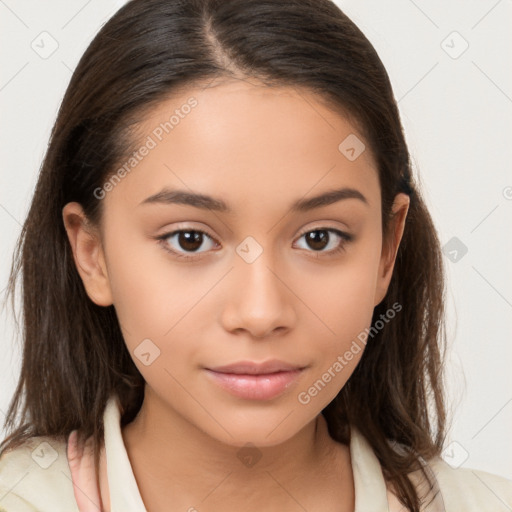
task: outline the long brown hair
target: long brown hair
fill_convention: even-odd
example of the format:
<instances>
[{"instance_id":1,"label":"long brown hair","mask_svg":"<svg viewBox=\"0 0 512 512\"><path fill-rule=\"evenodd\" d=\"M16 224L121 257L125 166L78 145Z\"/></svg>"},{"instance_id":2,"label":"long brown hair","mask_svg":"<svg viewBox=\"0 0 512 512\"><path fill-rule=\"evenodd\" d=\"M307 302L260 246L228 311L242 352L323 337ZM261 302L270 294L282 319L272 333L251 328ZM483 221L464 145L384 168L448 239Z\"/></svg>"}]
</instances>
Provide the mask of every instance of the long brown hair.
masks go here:
<instances>
[{"instance_id":1,"label":"long brown hair","mask_svg":"<svg viewBox=\"0 0 512 512\"><path fill-rule=\"evenodd\" d=\"M372 325L396 303L403 307L398 315L372 336L354 373L335 399L323 410L332 438L349 443L349 424L355 425L368 440L380 462L386 479L395 485L400 499L411 511L418 511L422 500L407 474L423 467L421 460L440 455L445 437L446 422L442 368L445 347L444 314L444 273L439 239L412 172L410 158L389 77L375 49L353 22L330 0L130 0L101 28L76 67L60 108L40 172L33 199L14 254L8 290L14 308L15 284L22 270L23 322L23 351L21 373L4 425L10 434L0 446L6 452L33 436L52 436L63 441L76 428L84 439L93 435L96 461L102 445L104 407L112 392L118 395L122 409L122 426L130 422L138 412L144 396L144 381L126 348L113 306L99 307L90 300L77 271L62 219L62 208L67 202L79 201L91 223L100 223L102 203L94 193L136 148L135 129L143 114L175 91L222 77L255 77L269 84L303 88L314 92L357 123L376 159L381 190L383 233L387 240L392 199L399 191L410 194L409 212L387 297L374 309ZM394 450L398 442L409 450Z\"/></svg>"}]
</instances>

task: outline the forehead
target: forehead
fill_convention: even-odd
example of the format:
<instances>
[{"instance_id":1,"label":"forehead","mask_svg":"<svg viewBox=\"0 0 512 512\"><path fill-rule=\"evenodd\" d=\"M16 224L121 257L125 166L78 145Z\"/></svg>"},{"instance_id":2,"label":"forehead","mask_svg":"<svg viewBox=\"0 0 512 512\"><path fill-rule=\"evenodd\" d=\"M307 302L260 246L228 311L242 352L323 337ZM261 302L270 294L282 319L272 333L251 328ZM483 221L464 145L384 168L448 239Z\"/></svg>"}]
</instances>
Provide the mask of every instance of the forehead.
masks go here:
<instances>
[{"instance_id":1,"label":"forehead","mask_svg":"<svg viewBox=\"0 0 512 512\"><path fill-rule=\"evenodd\" d=\"M362 191L370 204L379 201L378 177L372 154L356 126L317 95L307 90L293 87L270 87L254 82L233 80L208 87L192 87L170 97L151 109L137 127L135 150L138 157L125 167L129 169L108 200L122 200L133 207L149 196L158 193L163 187L185 189L222 197L235 212L249 203L258 202L260 207L271 207L277 203L289 203L303 197L341 186L356 188Z\"/></svg>"}]
</instances>

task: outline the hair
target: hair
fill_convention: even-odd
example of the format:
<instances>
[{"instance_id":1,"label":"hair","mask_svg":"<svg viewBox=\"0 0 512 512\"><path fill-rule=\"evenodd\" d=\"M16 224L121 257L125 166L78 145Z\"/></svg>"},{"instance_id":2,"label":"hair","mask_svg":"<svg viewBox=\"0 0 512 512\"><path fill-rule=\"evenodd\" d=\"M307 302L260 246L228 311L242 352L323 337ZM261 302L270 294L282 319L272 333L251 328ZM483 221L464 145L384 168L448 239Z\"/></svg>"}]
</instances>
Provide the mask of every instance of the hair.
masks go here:
<instances>
[{"instance_id":1,"label":"hair","mask_svg":"<svg viewBox=\"0 0 512 512\"><path fill-rule=\"evenodd\" d=\"M388 74L374 47L359 29L331 0L130 0L103 26L84 53L74 72L57 115L28 214L14 252L8 286L13 308L16 283L22 273L23 338L21 372L4 424L9 434L0 445L2 452L12 449L34 436L51 436L64 442L71 431L77 429L82 440L92 436L97 469L103 438L103 411L112 392L119 397L122 427L134 419L142 404L145 384L125 345L114 307L101 307L90 301L77 270L61 214L65 203L79 201L90 223L98 226L102 218L102 201L94 194L136 148L136 127L145 114L175 93L219 79L258 79L269 87L289 87L312 92L356 123L375 159L380 184L384 243L389 239L392 201L399 191L410 195L410 206L388 291L383 301L374 308L372 325L397 302L403 309L369 340L357 367L339 394L322 410L332 438L346 444L350 441L350 425L356 426L369 442L381 465L386 480L394 485L399 500L413 512L419 511L423 499L407 474L420 468L426 476L423 461L440 455L446 435L443 364L445 346L443 261L437 233L412 172L410 157Z\"/></svg>"}]
</instances>

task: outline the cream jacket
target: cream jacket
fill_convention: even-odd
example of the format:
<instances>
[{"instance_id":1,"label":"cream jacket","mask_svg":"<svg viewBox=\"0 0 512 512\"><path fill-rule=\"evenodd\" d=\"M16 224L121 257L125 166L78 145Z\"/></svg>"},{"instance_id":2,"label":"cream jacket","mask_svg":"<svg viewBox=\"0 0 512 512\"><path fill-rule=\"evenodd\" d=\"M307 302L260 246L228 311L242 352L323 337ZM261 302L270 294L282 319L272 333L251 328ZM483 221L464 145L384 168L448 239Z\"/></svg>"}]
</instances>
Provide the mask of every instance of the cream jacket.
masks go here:
<instances>
[{"instance_id":1,"label":"cream jacket","mask_svg":"<svg viewBox=\"0 0 512 512\"><path fill-rule=\"evenodd\" d=\"M34 438L24 446L6 453L0 459L0 512L99 512L93 493L86 497L86 484L80 481L80 467L70 463L68 443L59 443L48 437ZM455 469L441 459L429 460L429 467L439 486L434 489L431 502L422 509L426 512L512 512L512 481L491 473L464 468ZM111 512L146 512L123 441L120 424L120 411L116 397L111 397L104 412L106 473L108 478ZM355 512L405 512L405 509L387 489L380 465L371 447L363 435L354 426L351 431L350 449L355 487ZM417 486L422 484L411 475Z\"/></svg>"}]
</instances>

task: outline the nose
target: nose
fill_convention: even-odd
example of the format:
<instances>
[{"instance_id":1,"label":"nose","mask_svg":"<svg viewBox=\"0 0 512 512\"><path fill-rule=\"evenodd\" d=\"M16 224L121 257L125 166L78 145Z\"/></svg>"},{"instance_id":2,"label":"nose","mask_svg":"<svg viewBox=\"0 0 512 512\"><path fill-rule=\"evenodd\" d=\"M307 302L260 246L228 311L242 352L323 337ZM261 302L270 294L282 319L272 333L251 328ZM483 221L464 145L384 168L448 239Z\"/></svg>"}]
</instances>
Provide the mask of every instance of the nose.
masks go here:
<instances>
[{"instance_id":1,"label":"nose","mask_svg":"<svg viewBox=\"0 0 512 512\"><path fill-rule=\"evenodd\" d=\"M225 329L230 332L245 331L255 338L259 339L269 337L288 330L293 327L296 317L293 300L294 295L288 285L286 277L281 271L272 269L272 262L266 255L265 250L256 260L250 263L240 259L231 273L228 298L224 304L221 320Z\"/></svg>"}]
</instances>

